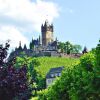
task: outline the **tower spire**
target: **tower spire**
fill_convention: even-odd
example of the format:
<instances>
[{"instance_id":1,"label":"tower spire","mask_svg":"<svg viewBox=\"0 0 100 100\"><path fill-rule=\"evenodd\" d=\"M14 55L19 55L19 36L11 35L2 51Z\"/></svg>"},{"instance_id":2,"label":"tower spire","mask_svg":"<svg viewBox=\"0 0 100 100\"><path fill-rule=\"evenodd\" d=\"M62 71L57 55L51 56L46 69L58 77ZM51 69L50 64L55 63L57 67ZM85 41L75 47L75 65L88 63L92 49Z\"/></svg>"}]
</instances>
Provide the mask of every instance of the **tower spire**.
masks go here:
<instances>
[{"instance_id":1,"label":"tower spire","mask_svg":"<svg viewBox=\"0 0 100 100\"><path fill-rule=\"evenodd\" d=\"M21 41L19 41L19 48L17 49L22 50Z\"/></svg>"},{"instance_id":2,"label":"tower spire","mask_svg":"<svg viewBox=\"0 0 100 100\"><path fill-rule=\"evenodd\" d=\"M27 47L25 43L24 46L24 50L27 50Z\"/></svg>"},{"instance_id":3,"label":"tower spire","mask_svg":"<svg viewBox=\"0 0 100 100\"><path fill-rule=\"evenodd\" d=\"M19 46L21 46L21 41L19 41Z\"/></svg>"}]
</instances>

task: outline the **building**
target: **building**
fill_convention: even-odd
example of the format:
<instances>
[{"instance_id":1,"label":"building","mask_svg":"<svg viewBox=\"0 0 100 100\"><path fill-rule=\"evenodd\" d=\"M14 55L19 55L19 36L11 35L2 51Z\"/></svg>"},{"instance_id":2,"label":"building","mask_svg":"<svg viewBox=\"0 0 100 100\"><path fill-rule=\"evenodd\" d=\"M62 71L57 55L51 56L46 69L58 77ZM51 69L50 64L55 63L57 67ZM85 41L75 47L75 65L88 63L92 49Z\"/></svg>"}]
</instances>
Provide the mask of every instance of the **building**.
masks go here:
<instances>
[{"instance_id":1,"label":"building","mask_svg":"<svg viewBox=\"0 0 100 100\"><path fill-rule=\"evenodd\" d=\"M52 43L53 43L54 39L53 38L53 24L50 25L48 22L48 20L46 20L44 26L43 23L41 27L42 39L42 46L47 46Z\"/></svg>"},{"instance_id":2,"label":"building","mask_svg":"<svg viewBox=\"0 0 100 100\"><path fill-rule=\"evenodd\" d=\"M40 36L36 39L31 38L33 39L30 41L29 48L26 47L26 43L22 49L21 42L20 40L19 47L15 48L15 50L11 52L11 53L8 59L10 59L8 60L12 59L17 56L25 56L23 55L32 56L38 57L43 56L51 56L66 57L79 57L82 55L80 54L74 54L76 55L72 54L68 55L63 53L63 54L59 52L58 45L59 41L58 43L57 37L55 40L54 37L54 28L53 24L49 24L47 19L44 23L44 24L41 25L41 35L38 35Z\"/></svg>"},{"instance_id":3,"label":"building","mask_svg":"<svg viewBox=\"0 0 100 100\"><path fill-rule=\"evenodd\" d=\"M41 25L41 36L38 37L40 38L34 39L32 37L32 39L29 45L29 50L26 46L26 43L22 49L21 42L20 40L19 47L17 48L15 48L15 50L11 52L10 57L9 55L9 59L13 59L11 58L18 56L23 56L25 54L28 56L52 56L50 55L56 56L58 55L59 56L57 53L57 44L58 42L57 37L54 41L54 35L53 37L54 33L53 34L54 28L52 23L51 26L48 22L48 20L46 20L44 24Z\"/></svg>"},{"instance_id":4,"label":"building","mask_svg":"<svg viewBox=\"0 0 100 100\"><path fill-rule=\"evenodd\" d=\"M56 78L56 77L60 77L63 69L64 69L63 65L62 67L52 68L50 70L47 74L46 77L46 87L50 86L52 84Z\"/></svg>"}]
</instances>

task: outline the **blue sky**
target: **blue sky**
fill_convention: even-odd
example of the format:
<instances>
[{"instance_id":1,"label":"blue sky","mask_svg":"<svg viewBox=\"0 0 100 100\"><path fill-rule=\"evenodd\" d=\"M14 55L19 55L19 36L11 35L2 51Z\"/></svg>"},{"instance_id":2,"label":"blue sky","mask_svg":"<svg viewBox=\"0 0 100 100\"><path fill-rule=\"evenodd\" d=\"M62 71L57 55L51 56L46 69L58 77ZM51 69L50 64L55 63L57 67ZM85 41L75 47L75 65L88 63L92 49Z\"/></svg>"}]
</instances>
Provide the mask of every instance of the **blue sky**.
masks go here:
<instances>
[{"instance_id":1,"label":"blue sky","mask_svg":"<svg viewBox=\"0 0 100 100\"><path fill-rule=\"evenodd\" d=\"M51 0L57 2L61 8L61 10L59 18L54 21L55 25L55 29L58 39L62 41L66 41L68 40L74 43L79 44L83 46L85 46L86 45L89 49L93 47L95 47L98 42L98 41L100 38L100 0L94 0L96 1L92 0Z\"/></svg>"},{"instance_id":2,"label":"blue sky","mask_svg":"<svg viewBox=\"0 0 100 100\"><path fill-rule=\"evenodd\" d=\"M58 37L58 40L63 42L68 41L72 42L74 44L79 44L83 46L83 47L86 46L90 49L96 46L100 37L100 0L55 0L0 0L0 42L4 42L8 39L11 39L11 48L18 46L20 40L21 42L22 40L22 45L26 43L28 45L32 38L37 38L40 33L41 35L40 28L42 23L47 19L54 24L54 33L55 37Z\"/></svg>"}]
</instances>

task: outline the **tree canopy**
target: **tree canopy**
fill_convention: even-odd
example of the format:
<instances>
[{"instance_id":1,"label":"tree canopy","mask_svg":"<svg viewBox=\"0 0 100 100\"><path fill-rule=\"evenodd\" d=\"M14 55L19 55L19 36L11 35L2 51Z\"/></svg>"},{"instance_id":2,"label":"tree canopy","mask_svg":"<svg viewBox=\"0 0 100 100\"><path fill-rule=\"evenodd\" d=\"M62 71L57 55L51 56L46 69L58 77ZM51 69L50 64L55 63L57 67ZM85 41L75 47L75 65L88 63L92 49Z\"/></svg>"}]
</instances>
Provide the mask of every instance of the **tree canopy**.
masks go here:
<instances>
[{"instance_id":1,"label":"tree canopy","mask_svg":"<svg viewBox=\"0 0 100 100\"><path fill-rule=\"evenodd\" d=\"M3 45L0 45L0 100L29 100L27 99L31 98L32 94L31 93L32 89L30 85L31 84L28 80L27 75L27 67L28 66L24 65L19 68L15 68L14 66L15 62L15 59L12 59L14 60L8 62L6 61L5 60L7 56L7 51L9 48L10 44L8 43L6 43L4 48Z\"/></svg>"}]
</instances>

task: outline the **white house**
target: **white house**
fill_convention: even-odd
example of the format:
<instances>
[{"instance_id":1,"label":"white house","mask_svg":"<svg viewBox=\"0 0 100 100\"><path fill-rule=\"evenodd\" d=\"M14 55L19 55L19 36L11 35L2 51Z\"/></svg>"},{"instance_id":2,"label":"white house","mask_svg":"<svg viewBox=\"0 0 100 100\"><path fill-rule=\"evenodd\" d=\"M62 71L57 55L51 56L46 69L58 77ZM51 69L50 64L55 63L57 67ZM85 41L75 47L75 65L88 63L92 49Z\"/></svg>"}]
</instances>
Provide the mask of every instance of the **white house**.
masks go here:
<instances>
[{"instance_id":1,"label":"white house","mask_svg":"<svg viewBox=\"0 0 100 100\"><path fill-rule=\"evenodd\" d=\"M55 77L60 77L61 75L61 73L64 67L58 67L56 68L51 68L49 72L47 73L46 78L46 87L47 87L53 83L53 81L57 78Z\"/></svg>"}]
</instances>

